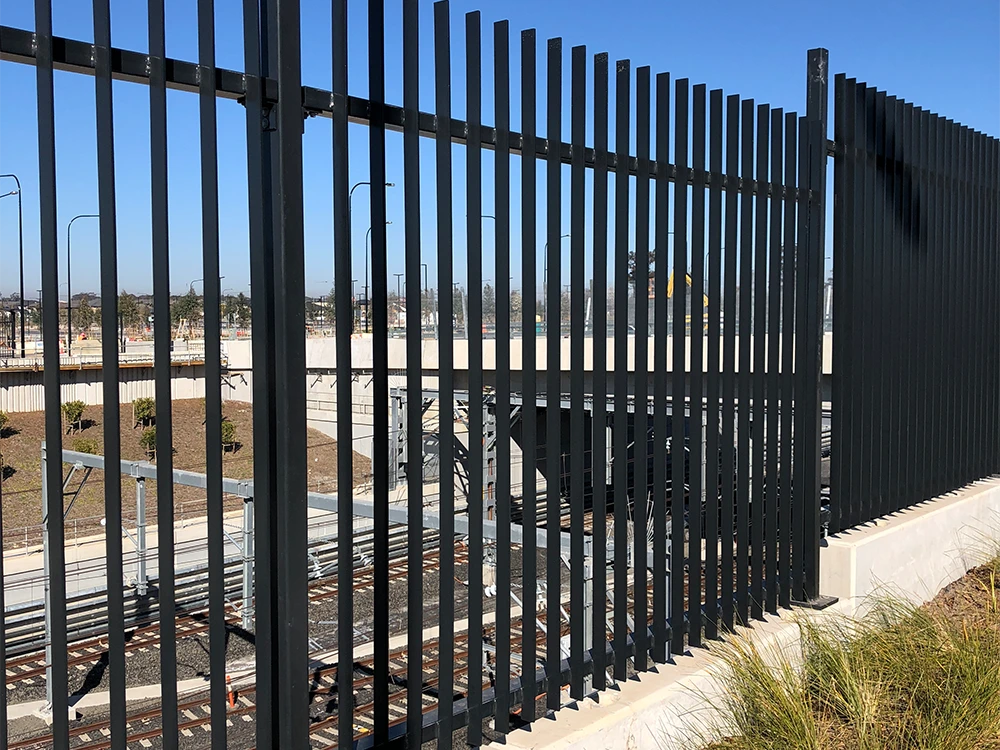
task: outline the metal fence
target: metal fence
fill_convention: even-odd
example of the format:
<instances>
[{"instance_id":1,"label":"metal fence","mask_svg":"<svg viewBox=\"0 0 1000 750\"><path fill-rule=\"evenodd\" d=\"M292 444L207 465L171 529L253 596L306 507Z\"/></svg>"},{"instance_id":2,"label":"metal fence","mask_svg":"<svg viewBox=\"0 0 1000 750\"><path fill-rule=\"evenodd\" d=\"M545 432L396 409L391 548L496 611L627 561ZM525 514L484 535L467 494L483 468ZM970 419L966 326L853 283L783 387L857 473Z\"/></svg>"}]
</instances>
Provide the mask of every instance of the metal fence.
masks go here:
<instances>
[{"instance_id":1,"label":"metal fence","mask_svg":"<svg viewBox=\"0 0 1000 750\"><path fill-rule=\"evenodd\" d=\"M920 502L1000 471L1000 402L998 274L998 216L1000 212L998 140L916 106L859 81L840 76L836 79L834 245L834 336L832 484L831 530L838 531Z\"/></svg>"},{"instance_id":2,"label":"metal fence","mask_svg":"<svg viewBox=\"0 0 1000 750\"><path fill-rule=\"evenodd\" d=\"M94 75L97 97L105 465L119 464L116 203L112 80L138 81L149 88L157 461L141 471L156 486L160 709L158 730L167 749L180 744L177 656L178 615L173 494L166 89L195 94L199 100L206 383L221 380L217 98L238 99L246 109L253 365L254 482L239 491L252 499L255 668L245 691L253 695L256 748L303 747L321 730L343 747L452 742L461 729L473 745L701 643L794 602L817 604L821 497L822 353L827 124L827 52L808 52L805 116L678 79L574 46L567 57L571 99L563 100L565 52L558 38L544 45L545 93L539 119L537 40L531 29L520 34L520 70L512 68L508 22L493 25L493 59L484 66L480 13L464 16L464 60L453 68L449 3L434 4L432 51L420 50L418 0L402 2L403 105L386 102L384 2L370 0L366 99L348 94L347 1L333 1L331 92L303 86L298 0L246 0L243 4L244 72L216 69L214 4L198 2L198 62L166 58L163 0L149 0L149 54L110 48L110 2L94 0L95 44L53 37L50 2L35 0L35 30L0 28L2 58L36 66L43 300L58 300L53 71ZM991 471L996 421L994 334L954 336L964 319L994 320L996 142L935 121L928 151L931 118L840 79L836 91L836 372L833 447L834 529ZM372 485L359 487L350 449L337 453L337 494L321 496L337 522L328 542L354 562L326 567L337 604L331 649L317 655L309 548L307 480L303 132L312 117L332 118L334 263L337 321L353 318L349 155L354 124L365 124L371 200ZM387 133L401 133L406 308L421 311L427 223L435 226L436 288L480 290L491 271L500 301L512 298L512 269L520 266L521 315L504 302L490 312L492 377L486 375L483 295L471 292L460 315L468 353L468 391L456 392L455 295L438 294L438 382L426 398L421 314L406 317L406 387L390 391L387 238ZM209 724L213 748L233 744L226 684L227 596L224 532L221 389L206 388L206 527L208 580ZM65 547L48 544L52 747L69 747ZM125 701L126 588L107 587L110 744L124 749L136 718ZM62 454L58 304L43 307L46 455ZM353 445L351 325L336 327L337 442ZM107 581L122 580L122 482L118 471L105 474ZM63 540L63 466L46 461L48 539ZM456 280L454 229L465 211L467 273ZM968 233L960 263L926 231ZM434 72L434 112L420 111L420 69ZM434 472L427 472L426 402L435 402ZM911 281L925 292L948 290L928 308L906 292ZM464 81L465 120L453 117L454 78ZM493 125L484 124L483 81L491 77ZM421 205L425 169L434 175L433 210ZM512 389L513 339L519 339L521 390ZM484 256L484 225L494 231L495 267ZM356 562L359 517L371 544ZM540 326L538 320L563 320L568 278L568 326ZM435 143L432 166L420 154L424 137ZM466 184L464 202L452 196L456 175ZM968 380L939 387L947 369ZM890 442L897 430L908 431L904 448ZM559 247L568 225L569 263ZM464 177L452 160L463 147ZM981 449L974 463L958 447ZM325 689L324 714L311 705Z\"/></svg>"}]
</instances>

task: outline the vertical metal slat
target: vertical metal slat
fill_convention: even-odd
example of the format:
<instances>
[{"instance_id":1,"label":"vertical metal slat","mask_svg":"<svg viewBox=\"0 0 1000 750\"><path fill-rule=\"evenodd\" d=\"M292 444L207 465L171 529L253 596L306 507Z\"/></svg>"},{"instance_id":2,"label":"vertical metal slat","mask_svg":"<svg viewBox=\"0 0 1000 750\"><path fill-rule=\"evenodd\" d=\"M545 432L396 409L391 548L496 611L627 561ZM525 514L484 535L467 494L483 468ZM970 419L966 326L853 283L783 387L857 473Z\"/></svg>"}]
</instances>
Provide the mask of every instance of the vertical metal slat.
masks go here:
<instances>
[{"instance_id":1,"label":"vertical metal slat","mask_svg":"<svg viewBox=\"0 0 1000 750\"><path fill-rule=\"evenodd\" d=\"M406 427L407 433L407 505L409 522L407 532L407 743L418 746L422 740L423 632L423 553L424 537L422 525L415 522L423 513L423 484L422 315L407 315ZM404 128L403 132L406 292L408 310L423 310L420 279L421 263L420 177L420 136L418 126L419 98L419 12L417 0L405 0L403 7L403 68ZM350 316L350 293L345 290L346 307ZM349 279L349 252L344 264L348 272L342 278ZM348 348L350 330L346 334ZM345 170L343 185L347 183Z\"/></svg>"},{"instance_id":2,"label":"vertical metal slat","mask_svg":"<svg viewBox=\"0 0 1000 750\"><path fill-rule=\"evenodd\" d=\"M669 181L659 179L656 184L655 205L655 252L654 267L662 270L654 276L654 363L653 430L653 661L664 664L668 659L667 626L668 599L667 580L668 576L667 559L667 439L668 427L667 412L668 386L667 373L668 332L667 269L669 265ZM669 165L670 107L670 77L667 72L656 75L656 163L658 174L666 173ZM595 324L595 342L598 334ZM595 402L601 396L595 393Z\"/></svg>"},{"instance_id":3,"label":"vertical metal slat","mask_svg":"<svg viewBox=\"0 0 1000 750\"><path fill-rule=\"evenodd\" d=\"M535 632L537 577L537 545L534 530L537 524L537 440L536 377L522 379L522 510L523 526L526 530L522 552L522 613L521 617L522 689L521 717L529 723L536 718L535 701L538 687L536 677L536 636ZM536 340L536 192L536 159L521 159L522 296L522 372L537 373ZM536 146L536 55L534 30L524 30L521 35L521 81L522 153L534 154Z\"/></svg>"},{"instance_id":4,"label":"vertical metal slat","mask_svg":"<svg viewBox=\"0 0 1000 750\"><path fill-rule=\"evenodd\" d=\"M684 438L687 432L685 422L686 376L687 244L688 194L689 82L687 78L675 81L675 103L674 160L677 171L677 181L674 186L673 239L673 288L672 311L671 433L670 511L671 519L670 569L671 597L671 653L680 654L684 651L684 617L686 610L684 598L686 558L684 546L685 530L686 455Z\"/></svg>"},{"instance_id":5,"label":"vertical metal slat","mask_svg":"<svg viewBox=\"0 0 1000 750\"><path fill-rule=\"evenodd\" d=\"M50 0L35 0L36 88L39 166L39 204L42 299L51 303L42 306L43 376L45 422L43 518L48 544L45 573L46 577L50 652L46 658L51 667L50 680L53 744L56 750L69 748L68 725L68 701L65 552L62 483L62 422L61 417L57 221L53 63L52 9Z\"/></svg>"},{"instance_id":6,"label":"vertical metal slat","mask_svg":"<svg viewBox=\"0 0 1000 750\"><path fill-rule=\"evenodd\" d=\"M455 484L454 378L453 373L454 354L453 309L453 280L452 263L453 245L452 168L450 127L439 127L435 138L437 206L437 269L441 319L446 322L439 334L439 373L440 500L441 524L439 545L440 555L438 697L439 747L448 750L452 745L454 682L455 576L454 542ZM451 122L450 28L448 0L441 0L434 5L435 110L439 123L445 125Z\"/></svg>"},{"instance_id":7,"label":"vertical metal slat","mask_svg":"<svg viewBox=\"0 0 1000 750\"><path fill-rule=\"evenodd\" d=\"M648 321L650 198L650 69L644 66L636 69L636 151L638 166L636 183L634 293L635 302L634 393L634 444L633 545L633 592L644 592L633 597L634 638L635 646L633 665L637 672L646 671L650 646L648 637L647 580L647 514L649 491L649 453L648 380L649 376L648 355Z\"/></svg>"},{"instance_id":8,"label":"vertical metal slat","mask_svg":"<svg viewBox=\"0 0 1000 750\"><path fill-rule=\"evenodd\" d=\"M706 146L706 85L700 84L693 87L692 150L692 163L695 185L692 190L690 276L690 396L689 461L690 466L689 535L689 560L688 644L692 647L701 646L702 616L702 515L705 507L703 439L704 339L704 312L705 212L706 198L704 186Z\"/></svg>"},{"instance_id":9,"label":"vertical metal slat","mask_svg":"<svg viewBox=\"0 0 1000 750\"><path fill-rule=\"evenodd\" d=\"M593 482L594 491L593 514L593 618L591 626L593 637L593 687L601 691L606 686L606 667L607 621L606 617L607 571L606 551L608 486L607 435L608 420L607 407L608 380L607 361L608 222L608 178L609 82L608 57L606 53L597 53L594 58L594 115L593 234L593 264L594 272L592 296L593 322L593 384L594 400L593 423Z\"/></svg>"},{"instance_id":10,"label":"vertical metal slat","mask_svg":"<svg viewBox=\"0 0 1000 750\"><path fill-rule=\"evenodd\" d=\"M570 264L570 436L570 531L571 535L570 636L570 698L577 700L584 698L584 631L591 623L584 623L585 566L584 553L585 460L584 383L584 348L585 184L584 150L585 146L587 93L586 50L585 46L575 46L571 53L571 133L572 155L570 195L570 229L571 241Z\"/></svg>"},{"instance_id":11,"label":"vertical metal slat","mask_svg":"<svg viewBox=\"0 0 1000 750\"><path fill-rule=\"evenodd\" d=\"M723 90L715 89L710 92L709 155L710 183L709 188L707 290L708 300L706 402L706 486L705 528L706 550L705 573L705 638L714 640L719 634L719 551L720 529L719 523L720 463L720 348L722 334L721 281L722 248Z\"/></svg>"},{"instance_id":12,"label":"vertical metal slat","mask_svg":"<svg viewBox=\"0 0 1000 750\"><path fill-rule=\"evenodd\" d=\"M112 466L119 465L121 458L118 329L118 289L113 99L111 69L111 13L109 0L98 0L93 4L95 41L94 52L96 97L101 297L103 424L104 457ZM124 619L122 545L121 473L111 470L104 475L105 537L107 596L109 690L111 746L114 750L123 750L126 745L125 656Z\"/></svg>"},{"instance_id":13,"label":"vertical metal slat","mask_svg":"<svg viewBox=\"0 0 1000 750\"><path fill-rule=\"evenodd\" d=\"M511 337L510 218L510 85L509 26L507 20L494 24L494 115L496 124L497 140L494 161L494 182L496 238L495 245L497 302L496 327L497 502L497 522L498 526L496 584L497 597L508 601L511 588L511 551L510 534L511 512L511 457L510 436L511 388L510 361ZM495 724L498 733L508 732L510 721L511 612L509 607L498 607L496 617L496 636L497 652L495 692L496 696Z\"/></svg>"},{"instance_id":14,"label":"vertical metal slat","mask_svg":"<svg viewBox=\"0 0 1000 750\"><path fill-rule=\"evenodd\" d=\"M479 11L466 14L466 102L469 143L466 161L468 276L468 315L467 328L469 367L469 492L468 496L469 544L468 611L469 615L468 702L469 712L468 741L471 746L481 745L482 729L482 700L483 678L481 661L483 632L483 518L486 496L484 492L483 313L482 158L480 143L482 109L481 78L481 21Z\"/></svg>"},{"instance_id":15,"label":"vertical metal slat","mask_svg":"<svg viewBox=\"0 0 1000 750\"><path fill-rule=\"evenodd\" d=\"M627 618L628 562L627 558L628 482L628 399L627 376L628 358L627 335L629 290L628 237L629 176L622 172L615 172L615 221L614 244L615 256L614 371L613 463L614 517L614 613L614 677L617 682L627 679ZM616 62L616 157L619 164L625 163L629 153L630 125L630 63L625 59Z\"/></svg>"},{"instance_id":16,"label":"vertical metal slat","mask_svg":"<svg viewBox=\"0 0 1000 750\"><path fill-rule=\"evenodd\" d=\"M552 678L548 680L547 705L551 711L560 708L561 680L553 678L552 671L561 662L561 557L560 553L562 466L560 433L561 405L560 391L561 377L561 234L561 155L558 149L550 148L546 160L546 242L547 276L543 283L547 286L546 333L546 442L545 451L546 485L546 662ZM547 72L547 133L549 143L561 143L562 119L561 115L562 53L561 39L548 39Z\"/></svg>"}]
</instances>

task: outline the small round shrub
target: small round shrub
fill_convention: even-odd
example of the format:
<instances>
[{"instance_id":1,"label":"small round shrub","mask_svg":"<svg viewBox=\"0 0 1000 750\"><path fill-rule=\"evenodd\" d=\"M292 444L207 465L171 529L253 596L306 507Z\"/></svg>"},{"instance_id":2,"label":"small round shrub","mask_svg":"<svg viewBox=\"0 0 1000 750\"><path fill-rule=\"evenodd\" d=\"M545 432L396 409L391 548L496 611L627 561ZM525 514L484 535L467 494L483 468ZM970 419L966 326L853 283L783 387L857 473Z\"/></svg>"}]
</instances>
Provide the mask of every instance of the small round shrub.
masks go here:
<instances>
[{"instance_id":1,"label":"small round shrub","mask_svg":"<svg viewBox=\"0 0 1000 750\"><path fill-rule=\"evenodd\" d=\"M85 453L94 455L98 455L100 452L100 446L97 440L89 438L79 438L73 442L73 450L80 453Z\"/></svg>"},{"instance_id":2,"label":"small round shrub","mask_svg":"<svg viewBox=\"0 0 1000 750\"><path fill-rule=\"evenodd\" d=\"M75 400L62 404L62 411L70 430L82 428L82 420L84 411L86 407L85 403L79 400Z\"/></svg>"},{"instance_id":3,"label":"small round shrub","mask_svg":"<svg viewBox=\"0 0 1000 750\"><path fill-rule=\"evenodd\" d=\"M236 427L234 423L228 420L224 420L221 425L221 443L226 447L235 445L236 441Z\"/></svg>"},{"instance_id":4,"label":"small round shrub","mask_svg":"<svg viewBox=\"0 0 1000 750\"><path fill-rule=\"evenodd\" d=\"M156 408L154 399L147 397L141 397L133 400L133 412L136 422L145 426L152 424L155 419L155 414Z\"/></svg>"},{"instance_id":5,"label":"small round shrub","mask_svg":"<svg viewBox=\"0 0 1000 750\"><path fill-rule=\"evenodd\" d=\"M140 438L140 445L146 452L148 456L155 457L156 445L156 430L155 426L145 428Z\"/></svg>"}]
</instances>

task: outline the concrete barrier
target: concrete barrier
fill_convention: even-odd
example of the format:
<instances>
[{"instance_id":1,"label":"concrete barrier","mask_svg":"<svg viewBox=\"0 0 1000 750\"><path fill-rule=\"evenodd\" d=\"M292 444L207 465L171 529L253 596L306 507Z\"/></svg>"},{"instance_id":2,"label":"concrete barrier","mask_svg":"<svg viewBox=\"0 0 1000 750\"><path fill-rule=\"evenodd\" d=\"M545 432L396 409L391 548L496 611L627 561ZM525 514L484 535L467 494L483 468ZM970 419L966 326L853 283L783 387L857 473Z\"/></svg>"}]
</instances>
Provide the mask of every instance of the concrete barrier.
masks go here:
<instances>
[{"instance_id":1,"label":"concrete barrier","mask_svg":"<svg viewBox=\"0 0 1000 750\"><path fill-rule=\"evenodd\" d=\"M863 617L874 594L894 594L917 604L931 600L941 589L995 555L1000 534L1000 479L989 479L824 540L820 562L820 593L841 598L834 606L819 612L804 610L785 611L738 633L755 642L762 653L786 654L797 660L799 651L799 618ZM714 708L724 693L717 677L720 662L710 642L705 649L697 649L626 682L507 735L506 750L570 750L654 748L658 750L692 750L720 737L713 731L725 726L725 717Z\"/></svg>"}]
</instances>

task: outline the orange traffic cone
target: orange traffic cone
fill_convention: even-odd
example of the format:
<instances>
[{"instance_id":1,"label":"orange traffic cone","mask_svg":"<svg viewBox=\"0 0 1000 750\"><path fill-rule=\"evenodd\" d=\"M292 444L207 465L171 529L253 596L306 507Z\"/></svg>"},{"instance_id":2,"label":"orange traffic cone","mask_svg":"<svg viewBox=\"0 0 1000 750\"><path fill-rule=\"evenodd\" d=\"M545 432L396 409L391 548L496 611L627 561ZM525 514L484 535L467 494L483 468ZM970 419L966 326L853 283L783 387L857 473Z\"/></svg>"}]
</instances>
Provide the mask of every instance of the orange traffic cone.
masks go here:
<instances>
[{"instance_id":1,"label":"orange traffic cone","mask_svg":"<svg viewBox=\"0 0 1000 750\"><path fill-rule=\"evenodd\" d=\"M234 691L231 685L231 678L228 674L226 677L227 691L229 704L231 708L235 708L236 700L236 696Z\"/></svg>"}]
</instances>

